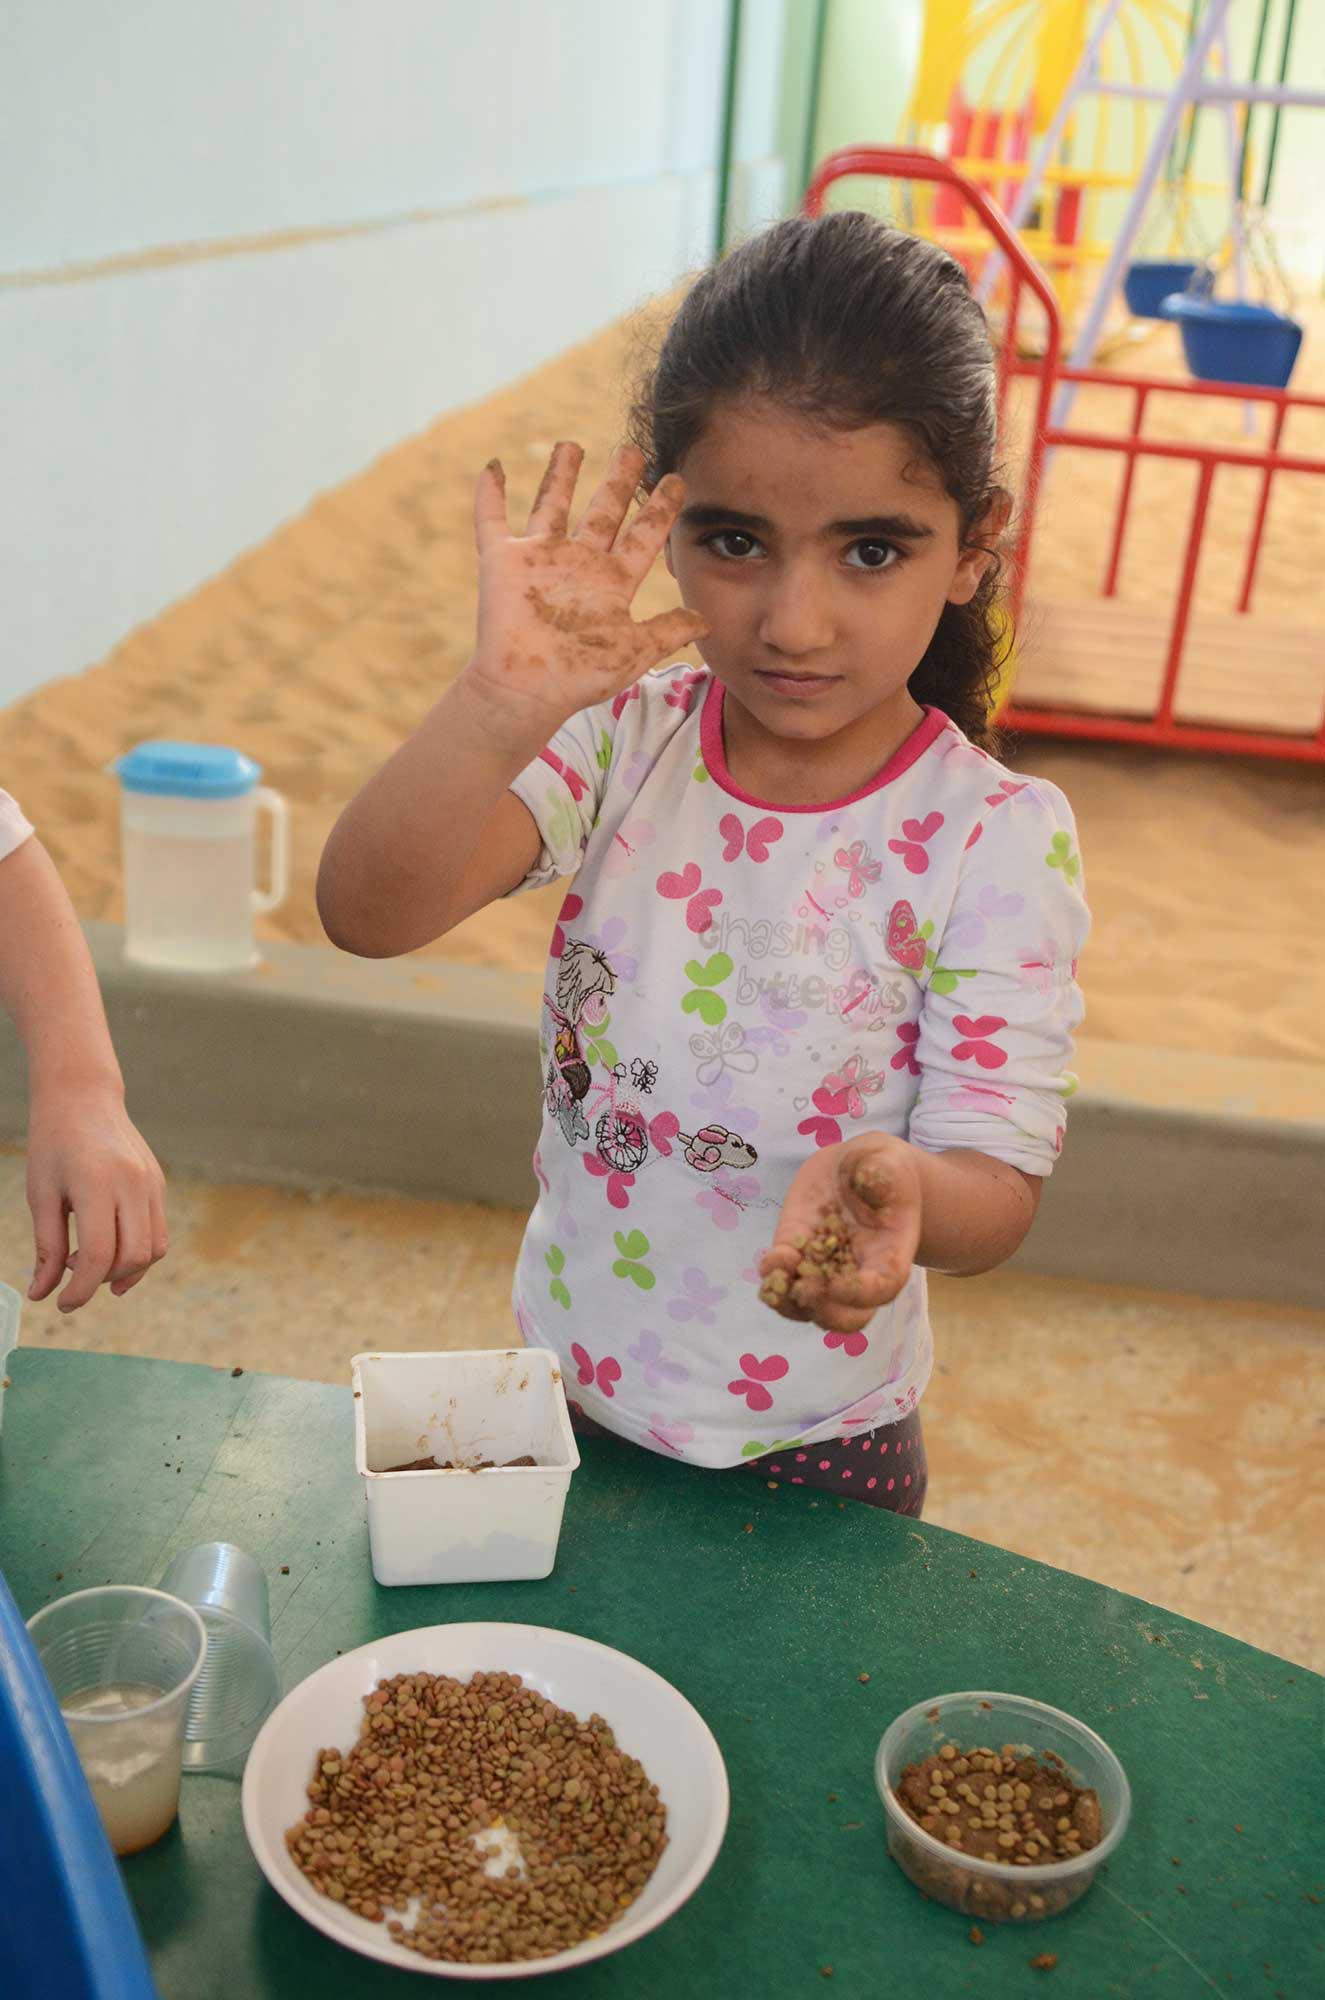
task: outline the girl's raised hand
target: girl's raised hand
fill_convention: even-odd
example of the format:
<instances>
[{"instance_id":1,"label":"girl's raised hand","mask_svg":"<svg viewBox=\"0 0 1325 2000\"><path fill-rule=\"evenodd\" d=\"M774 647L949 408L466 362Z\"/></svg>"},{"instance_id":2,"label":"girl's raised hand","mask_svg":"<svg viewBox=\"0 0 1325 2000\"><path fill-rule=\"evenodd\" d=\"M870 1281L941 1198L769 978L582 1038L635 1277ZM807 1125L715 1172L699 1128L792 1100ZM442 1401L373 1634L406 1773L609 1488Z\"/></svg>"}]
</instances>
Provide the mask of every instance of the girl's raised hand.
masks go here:
<instances>
[{"instance_id":1,"label":"girl's raised hand","mask_svg":"<svg viewBox=\"0 0 1325 2000\"><path fill-rule=\"evenodd\" d=\"M504 474L495 459L480 474L474 511L480 564L478 645L467 673L481 688L490 725L506 727L521 741L542 743L573 714L616 695L708 629L701 616L679 607L636 624L629 612L635 594L665 544L684 499L684 484L676 474L664 477L627 526L626 517L644 469L643 455L631 446L619 447L577 527L570 527L570 511L584 454L578 444L556 444L522 537L508 526Z\"/></svg>"},{"instance_id":2,"label":"girl's raised hand","mask_svg":"<svg viewBox=\"0 0 1325 2000\"><path fill-rule=\"evenodd\" d=\"M872 1134L820 1149L798 1169L784 1203L773 1244L760 1260L761 1298L786 1317L816 1323L833 1332L851 1333L861 1331L875 1311L898 1295L910 1274L920 1241L922 1210L919 1164L909 1143L890 1135ZM839 1214L847 1226L850 1254L843 1259L836 1244L826 1249L824 1240L834 1234L824 1218Z\"/></svg>"}]
</instances>

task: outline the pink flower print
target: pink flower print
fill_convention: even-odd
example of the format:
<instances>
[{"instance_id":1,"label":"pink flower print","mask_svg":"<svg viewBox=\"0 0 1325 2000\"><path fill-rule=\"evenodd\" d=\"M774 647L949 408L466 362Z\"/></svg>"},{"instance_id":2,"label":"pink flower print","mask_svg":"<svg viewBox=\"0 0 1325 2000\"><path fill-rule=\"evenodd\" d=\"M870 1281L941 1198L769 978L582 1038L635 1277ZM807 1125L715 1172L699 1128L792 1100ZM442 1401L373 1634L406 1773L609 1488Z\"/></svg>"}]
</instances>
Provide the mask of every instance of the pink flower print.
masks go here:
<instances>
[{"instance_id":1,"label":"pink flower print","mask_svg":"<svg viewBox=\"0 0 1325 2000\"><path fill-rule=\"evenodd\" d=\"M656 829L652 823L642 819L625 821L614 836L601 868L605 879L619 879L631 873L642 851L653 844L656 837Z\"/></svg>"},{"instance_id":2,"label":"pink flower print","mask_svg":"<svg viewBox=\"0 0 1325 2000\"><path fill-rule=\"evenodd\" d=\"M1008 1025L1004 1018L990 1015L974 1018L964 1015L954 1016L954 1028L964 1039L954 1044L952 1053L957 1061L973 1060L983 1069L998 1069L1008 1061L1006 1052L994 1044L991 1038Z\"/></svg>"},{"instance_id":3,"label":"pink flower print","mask_svg":"<svg viewBox=\"0 0 1325 2000\"><path fill-rule=\"evenodd\" d=\"M826 1075L823 1081L824 1090L836 1100L832 1115L840 1116L844 1114L856 1119L864 1117L866 1108L863 1096L876 1094L885 1085L886 1077L881 1073L866 1071L863 1056L856 1054L849 1058L840 1072Z\"/></svg>"},{"instance_id":4,"label":"pink flower print","mask_svg":"<svg viewBox=\"0 0 1325 2000\"><path fill-rule=\"evenodd\" d=\"M581 775L562 760L558 754L549 747L545 747L540 753L540 760L546 764L563 780L573 799L577 804L586 796L588 787Z\"/></svg>"},{"instance_id":5,"label":"pink flower print","mask_svg":"<svg viewBox=\"0 0 1325 2000\"><path fill-rule=\"evenodd\" d=\"M921 874L927 871L930 861L924 846L944 823L944 814L934 810L922 820L910 819L902 821L903 840L889 840L889 850L900 855L908 872Z\"/></svg>"},{"instance_id":6,"label":"pink flower print","mask_svg":"<svg viewBox=\"0 0 1325 2000\"><path fill-rule=\"evenodd\" d=\"M991 761L985 752L970 743L953 728L949 727L935 744L936 752L946 760L953 759L959 767L975 767Z\"/></svg>"},{"instance_id":7,"label":"pink flower print","mask_svg":"<svg viewBox=\"0 0 1325 2000\"><path fill-rule=\"evenodd\" d=\"M606 921L595 935L585 937L585 942L605 956L618 980L632 983L637 976L638 964L634 956L620 952L620 946L628 934L628 924L619 916L613 916Z\"/></svg>"},{"instance_id":8,"label":"pink flower print","mask_svg":"<svg viewBox=\"0 0 1325 2000\"><path fill-rule=\"evenodd\" d=\"M985 803L993 809L1005 804L1019 793L1027 789L1025 782L1015 782L1005 779L1000 782L996 791L986 797Z\"/></svg>"},{"instance_id":9,"label":"pink flower print","mask_svg":"<svg viewBox=\"0 0 1325 2000\"><path fill-rule=\"evenodd\" d=\"M856 1358L867 1350L870 1344L867 1336L862 1330L853 1333L829 1332L824 1335L823 1345L830 1350L841 1348L849 1358Z\"/></svg>"},{"instance_id":10,"label":"pink flower print","mask_svg":"<svg viewBox=\"0 0 1325 2000\"><path fill-rule=\"evenodd\" d=\"M875 1427L882 1412L890 1406L892 1399L881 1388L852 1407L853 1414L843 1416L839 1419L843 1433L849 1430Z\"/></svg>"},{"instance_id":11,"label":"pink flower print","mask_svg":"<svg viewBox=\"0 0 1325 2000\"><path fill-rule=\"evenodd\" d=\"M581 1155L584 1167L591 1177L606 1180L606 1198L612 1207L622 1210L628 1207L630 1198L629 1191L635 1183L635 1175L631 1172L621 1172L608 1166L596 1153L586 1153Z\"/></svg>"},{"instance_id":12,"label":"pink flower print","mask_svg":"<svg viewBox=\"0 0 1325 2000\"><path fill-rule=\"evenodd\" d=\"M904 1021L898 1025L896 1033L902 1046L891 1057L891 1067L896 1070L905 1070L916 1077L921 1074L922 1067L917 1057L916 1050L920 1035L920 1024L915 1021Z\"/></svg>"},{"instance_id":13,"label":"pink flower print","mask_svg":"<svg viewBox=\"0 0 1325 2000\"><path fill-rule=\"evenodd\" d=\"M748 836L740 818L729 812L719 821L719 830L724 838L723 860L730 863L739 858L744 851L756 865L767 861L770 847L783 837L784 829L782 823L771 816L760 819L749 829Z\"/></svg>"},{"instance_id":14,"label":"pink flower print","mask_svg":"<svg viewBox=\"0 0 1325 2000\"><path fill-rule=\"evenodd\" d=\"M948 1095L949 1108L980 1111L990 1115L1013 1119L1016 1099L1006 1093L995 1090L989 1086L971 1082L960 1086Z\"/></svg>"},{"instance_id":15,"label":"pink flower print","mask_svg":"<svg viewBox=\"0 0 1325 2000\"><path fill-rule=\"evenodd\" d=\"M667 1422L657 1413L650 1413L649 1426L643 1441L647 1444L650 1438L655 1440L666 1448L679 1453L694 1437L694 1427L684 1422Z\"/></svg>"},{"instance_id":16,"label":"pink flower print","mask_svg":"<svg viewBox=\"0 0 1325 2000\"><path fill-rule=\"evenodd\" d=\"M668 1383L681 1384L688 1380L688 1372L681 1364L667 1360L660 1335L650 1330L642 1329L636 1342L629 1350L630 1357L640 1364L648 1387L655 1390Z\"/></svg>"},{"instance_id":17,"label":"pink flower print","mask_svg":"<svg viewBox=\"0 0 1325 2000\"><path fill-rule=\"evenodd\" d=\"M927 941L920 935L914 908L905 898L894 903L888 915L885 942L888 957L903 968L916 974L923 972L927 957Z\"/></svg>"},{"instance_id":18,"label":"pink flower print","mask_svg":"<svg viewBox=\"0 0 1325 2000\"><path fill-rule=\"evenodd\" d=\"M723 901L722 891L714 889L701 892L702 872L697 863L689 862L680 873L666 871L658 876L656 886L659 894L668 899L687 901L686 920L688 928L699 936L712 926L712 910Z\"/></svg>"},{"instance_id":19,"label":"pink flower print","mask_svg":"<svg viewBox=\"0 0 1325 2000\"><path fill-rule=\"evenodd\" d=\"M964 851L968 851L974 847L984 835L984 825L982 821L976 821L965 843Z\"/></svg>"},{"instance_id":20,"label":"pink flower print","mask_svg":"<svg viewBox=\"0 0 1325 2000\"><path fill-rule=\"evenodd\" d=\"M567 942L566 929L580 914L584 907L583 898L572 892L566 896L560 909L554 929L550 951L550 956L558 960L563 956Z\"/></svg>"},{"instance_id":21,"label":"pink flower print","mask_svg":"<svg viewBox=\"0 0 1325 2000\"><path fill-rule=\"evenodd\" d=\"M1023 982L1045 997L1053 994L1056 948L1053 938L1046 938L1037 945L1022 947L1026 955L1019 961L1019 969L1023 976Z\"/></svg>"},{"instance_id":22,"label":"pink flower print","mask_svg":"<svg viewBox=\"0 0 1325 2000\"><path fill-rule=\"evenodd\" d=\"M837 849L834 855L834 865L847 873L847 896L852 899L858 899L866 893L867 887L879 881L882 870L882 863L870 855L867 844L862 840L856 840L847 847Z\"/></svg>"},{"instance_id":23,"label":"pink flower print","mask_svg":"<svg viewBox=\"0 0 1325 2000\"><path fill-rule=\"evenodd\" d=\"M541 1150L536 1148L533 1158L533 1167L535 1174L545 1193L550 1193L550 1182L542 1163Z\"/></svg>"},{"instance_id":24,"label":"pink flower print","mask_svg":"<svg viewBox=\"0 0 1325 2000\"><path fill-rule=\"evenodd\" d=\"M745 1135L758 1129L760 1122L759 1114L751 1108L733 1103L732 1099L735 1087L730 1070L722 1070L709 1086L690 1093L689 1103L703 1114L703 1122L710 1125L719 1123L728 1129ZM695 1036L692 1042L704 1039Z\"/></svg>"},{"instance_id":25,"label":"pink flower print","mask_svg":"<svg viewBox=\"0 0 1325 2000\"><path fill-rule=\"evenodd\" d=\"M842 1129L837 1120L845 1111L845 1105L840 1096L836 1096L821 1086L813 1094L811 1101L818 1115L809 1115L798 1124L797 1131L803 1135L813 1137L816 1147L820 1148L842 1142Z\"/></svg>"},{"instance_id":26,"label":"pink flower print","mask_svg":"<svg viewBox=\"0 0 1325 2000\"><path fill-rule=\"evenodd\" d=\"M617 695L613 701L611 711L614 720L619 720L629 703L639 699L641 695L641 688L638 682Z\"/></svg>"},{"instance_id":27,"label":"pink flower print","mask_svg":"<svg viewBox=\"0 0 1325 2000\"><path fill-rule=\"evenodd\" d=\"M763 1384L770 1381L779 1381L788 1373L789 1363L783 1356L774 1355L761 1359L747 1352L740 1357L742 1376L728 1383L729 1393L744 1397L751 1412L765 1412L773 1405L773 1395Z\"/></svg>"},{"instance_id":28,"label":"pink flower print","mask_svg":"<svg viewBox=\"0 0 1325 2000\"><path fill-rule=\"evenodd\" d=\"M730 1231L737 1228L742 1212L759 1198L760 1184L748 1171L739 1172L723 1167L716 1170L696 1198L696 1205L708 1213L719 1228Z\"/></svg>"},{"instance_id":29,"label":"pink flower print","mask_svg":"<svg viewBox=\"0 0 1325 2000\"><path fill-rule=\"evenodd\" d=\"M577 1380L582 1387L590 1387L596 1383L602 1394L609 1399L613 1398L615 1383L621 1379L622 1370L618 1361L609 1355L596 1365L586 1349L580 1343L572 1343L571 1354L577 1366Z\"/></svg>"},{"instance_id":30,"label":"pink flower print","mask_svg":"<svg viewBox=\"0 0 1325 2000\"><path fill-rule=\"evenodd\" d=\"M664 1158L670 1157L673 1149L671 1142L675 1140L680 1130L679 1120L669 1111L665 1111L648 1121L648 1135L655 1150Z\"/></svg>"},{"instance_id":31,"label":"pink flower print","mask_svg":"<svg viewBox=\"0 0 1325 2000\"><path fill-rule=\"evenodd\" d=\"M1022 915L1025 907L1024 897L1014 893L1001 894L993 884L986 884L975 899L973 906L959 913L946 927L943 938L945 952L955 947L976 947L982 942L991 923L999 922Z\"/></svg>"},{"instance_id":32,"label":"pink flower print","mask_svg":"<svg viewBox=\"0 0 1325 2000\"><path fill-rule=\"evenodd\" d=\"M704 1272L696 1267L687 1267L682 1274L682 1294L670 1302L668 1308L669 1315L680 1323L696 1320L705 1325L714 1325L714 1307L727 1296L725 1288L712 1285Z\"/></svg>"},{"instance_id":33,"label":"pink flower print","mask_svg":"<svg viewBox=\"0 0 1325 2000\"><path fill-rule=\"evenodd\" d=\"M635 750L620 768L618 782L627 794L632 797L640 789L648 775L652 764L652 759L649 752L644 750Z\"/></svg>"},{"instance_id":34,"label":"pink flower print","mask_svg":"<svg viewBox=\"0 0 1325 2000\"><path fill-rule=\"evenodd\" d=\"M688 713L694 699L696 689L706 676L704 670L690 668L677 677L664 696L665 703L678 709L683 713Z\"/></svg>"}]
</instances>

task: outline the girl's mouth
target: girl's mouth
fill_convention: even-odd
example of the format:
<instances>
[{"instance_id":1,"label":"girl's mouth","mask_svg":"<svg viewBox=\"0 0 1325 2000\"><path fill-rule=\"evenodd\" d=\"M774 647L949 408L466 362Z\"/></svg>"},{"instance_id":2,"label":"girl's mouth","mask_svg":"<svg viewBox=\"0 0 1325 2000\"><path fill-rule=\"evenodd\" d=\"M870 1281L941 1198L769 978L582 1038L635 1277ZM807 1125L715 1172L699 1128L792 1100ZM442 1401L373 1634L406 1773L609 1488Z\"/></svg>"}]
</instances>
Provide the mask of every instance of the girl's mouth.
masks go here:
<instances>
[{"instance_id":1,"label":"girl's mouth","mask_svg":"<svg viewBox=\"0 0 1325 2000\"><path fill-rule=\"evenodd\" d=\"M823 697L827 692L840 684L840 676L782 673L766 670L755 670L754 677L759 684L774 693L796 700L810 700Z\"/></svg>"}]
</instances>

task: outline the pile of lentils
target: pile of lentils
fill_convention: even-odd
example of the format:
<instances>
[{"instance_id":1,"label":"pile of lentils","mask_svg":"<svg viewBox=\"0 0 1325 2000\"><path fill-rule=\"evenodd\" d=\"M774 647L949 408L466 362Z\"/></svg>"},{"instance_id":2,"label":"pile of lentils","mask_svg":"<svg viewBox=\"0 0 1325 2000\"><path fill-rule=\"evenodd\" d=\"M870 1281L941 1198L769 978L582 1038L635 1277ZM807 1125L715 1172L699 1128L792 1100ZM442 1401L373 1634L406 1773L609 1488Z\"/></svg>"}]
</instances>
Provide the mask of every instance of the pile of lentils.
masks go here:
<instances>
[{"instance_id":1,"label":"pile of lentils","mask_svg":"<svg viewBox=\"0 0 1325 2000\"><path fill-rule=\"evenodd\" d=\"M420 1672L382 1681L364 1700L365 1718L352 1750L321 1749L307 1791L309 1810L285 1835L292 1859L319 1892L370 1921L384 1921L395 1940L427 1959L486 1964L548 1957L606 1929L639 1896L666 1846L666 1809L640 1763L617 1748L611 1727L597 1714L583 1722L507 1673L476 1673L469 1682ZM503 1846L481 1839L503 1831L516 1839L522 1861L493 1876L486 1871ZM415 1898L419 1907L412 1923L402 1918Z\"/></svg>"},{"instance_id":2,"label":"pile of lentils","mask_svg":"<svg viewBox=\"0 0 1325 2000\"><path fill-rule=\"evenodd\" d=\"M791 1239L801 1257L794 1275L776 1267L763 1279L759 1296L763 1302L784 1313L811 1310L825 1295L832 1281L859 1269L852 1245L850 1223L838 1207L828 1207L822 1213L812 1234Z\"/></svg>"},{"instance_id":3,"label":"pile of lentils","mask_svg":"<svg viewBox=\"0 0 1325 2000\"><path fill-rule=\"evenodd\" d=\"M907 1814L925 1830L965 1856L1030 1867L1068 1861L1099 1844L1102 1818L1096 1792L1073 1785L1055 1753L1045 1752L1043 1762L1009 1744L997 1751L984 1745L965 1752L949 1741L936 1753L906 1767L897 1789Z\"/></svg>"}]
</instances>

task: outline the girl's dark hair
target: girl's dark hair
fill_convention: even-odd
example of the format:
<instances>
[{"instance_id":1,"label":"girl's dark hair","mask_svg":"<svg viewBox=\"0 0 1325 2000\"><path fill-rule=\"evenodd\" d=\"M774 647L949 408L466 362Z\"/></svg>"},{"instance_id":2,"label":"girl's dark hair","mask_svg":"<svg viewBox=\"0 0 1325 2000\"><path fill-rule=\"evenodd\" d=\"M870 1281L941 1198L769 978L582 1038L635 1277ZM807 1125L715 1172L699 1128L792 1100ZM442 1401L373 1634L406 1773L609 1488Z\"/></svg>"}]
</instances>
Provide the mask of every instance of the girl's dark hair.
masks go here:
<instances>
[{"instance_id":1,"label":"girl's dark hair","mask_svg":"<svg viewBox=\"0 0 1325 2000\"><path fill-rule=\"evenodd\" d=\"M836 212L821 218L786 219L737 247L699 277L681 305L632 412L631 434L646 456L648 485L680 465L721 401L764 395L810 420L844 430L887 422L910 432L959 508L964 545L986 548L992 559L971 602L945 606L929 647L907 684L915 701L941 708L974 742L992 748L995 687L1010 639L1010 623L999 602L1000 563L995 545L979 540L980 527L999 492L994 361L986 321L958 263L944 251L862 212Z\"/></svg>"}]
</instances>

